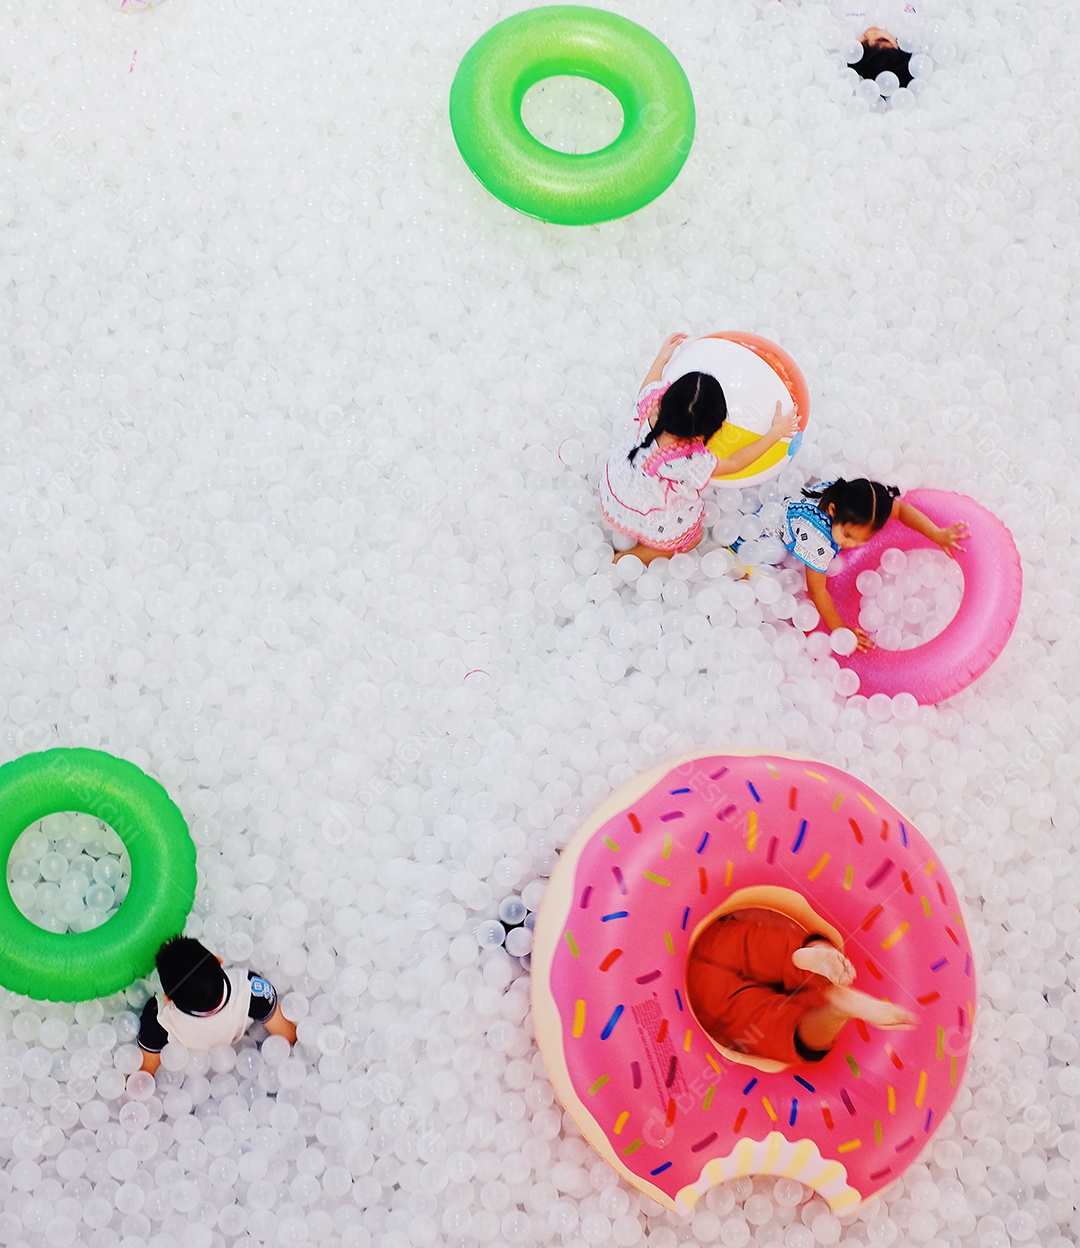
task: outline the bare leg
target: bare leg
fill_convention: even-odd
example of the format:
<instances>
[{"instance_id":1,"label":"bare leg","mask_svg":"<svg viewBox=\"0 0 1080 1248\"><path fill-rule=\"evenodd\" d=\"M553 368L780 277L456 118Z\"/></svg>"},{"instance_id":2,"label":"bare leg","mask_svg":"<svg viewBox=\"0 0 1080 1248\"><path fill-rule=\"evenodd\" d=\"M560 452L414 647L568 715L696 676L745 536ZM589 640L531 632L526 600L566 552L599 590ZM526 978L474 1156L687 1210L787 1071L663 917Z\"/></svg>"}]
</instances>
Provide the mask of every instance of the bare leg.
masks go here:
<instances>
[{"instance_id":1,"label":"bare leg","mask_svg":"<svg viewBox=\"0 0 1080 1248\"><path fill-rule=\"evenodd\" d=\"M671 558L674 554L683 553L695 548L703 538L699 536L693 543L685 547L682 551L660 550L649 547L640 543L629 549L615 553L613 561L617 563L620 559L628 555L636 555L646 567L656 558Z\"/></svg>"},{"instance_id":2,"label":"bare leg","mask_svg":"<svg viewBox=\"0 0 1080 1248\"><path fill-rule=\"evenodd\" d=\"M917 1024L917 1016L900 1006L875 998L851 988L829 985L824 991L828 1004L811 1009L800 1021L797 1029L800 1040L809 1049L824 1051L831 1048L844 1024L853 1019L860 1019L882 1030L912 1030Z\"/></svg>"}]
</instances>

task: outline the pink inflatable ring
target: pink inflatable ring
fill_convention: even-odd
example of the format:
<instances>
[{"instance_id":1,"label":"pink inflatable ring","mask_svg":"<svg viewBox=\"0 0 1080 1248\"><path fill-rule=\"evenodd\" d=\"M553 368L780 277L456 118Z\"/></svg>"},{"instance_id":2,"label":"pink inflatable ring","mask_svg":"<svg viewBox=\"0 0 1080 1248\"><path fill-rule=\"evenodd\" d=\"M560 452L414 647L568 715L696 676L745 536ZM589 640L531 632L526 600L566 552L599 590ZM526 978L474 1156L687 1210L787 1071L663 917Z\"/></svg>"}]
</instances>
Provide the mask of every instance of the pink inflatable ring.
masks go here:
<instances>
[{"instance_id":1,"label":"pink inflatable ring","mask_svg":"<svg viewBox=\"0 0 1080 1248\"><path fill-rule=\"evenodd\" d=\"M849 1210L883 1189L920 1155L955 1098L966 1063L976 996L971 952L954 889L923 837L881 796L841 770L805 759L727 751L652 771L615 794L584 824L562 853L537 918L532 968L532 1005L538 1043L556 1093L591 1145L626 1179L668 1209L685 1214L712 1185L752 1173L792 1177L820 1193L835 1211ZM822 1063L788 1067L722 1049L705 1033L687 1006L687 955L698 934L722 913L750 906L777 910L836 941L856 967L856 985L917 1012L920 1022L914 1031L884 1033L850 1022Z\"/></svg>"},{"instance_id":2,"label":"pink inflatable ring","mask_svg":"<svg viewBox=\"0 0 1080 1248\"><path fill-rule=\"evenodd\" d=\"M836 658L860 676L860 695L911 693L921 704L935 704L957 694L979 677L1000 654L1013 630L1020 608L1022 581L1021 559L1008 528L972 498L947 491L919 489L904 495L904 500L923 512L941 528L962 521L970 531L956 560L964 579L963 597L955 618L934 639L910 650L875 650ZM828 578L828 590L844 620L858 620L861 598L855 580L862 571L876 568L886 548L934 547L932 541L891 519L866 546L842 552L840 573Z\"/></svg>"}]
</instances>

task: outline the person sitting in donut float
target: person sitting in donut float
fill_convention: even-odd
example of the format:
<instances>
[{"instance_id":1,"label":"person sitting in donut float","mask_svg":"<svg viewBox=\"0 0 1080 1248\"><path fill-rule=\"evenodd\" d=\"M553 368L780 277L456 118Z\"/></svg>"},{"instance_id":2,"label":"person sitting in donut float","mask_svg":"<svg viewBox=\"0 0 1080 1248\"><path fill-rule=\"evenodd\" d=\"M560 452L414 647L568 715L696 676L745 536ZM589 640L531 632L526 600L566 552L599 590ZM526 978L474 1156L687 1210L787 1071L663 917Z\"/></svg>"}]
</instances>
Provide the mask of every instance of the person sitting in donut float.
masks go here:
<instances>
[{"instance_id":1,"label":"person sitting in donut float","mask_svg":"<svg viewBox=\"0 0 1080 1248\"><path fill-rule=\"evenodd\" d=\"M840 1214L881 1192L914 1162L948 1114L964 1073L975 1015L974 961L958 897L932 849L906 816L855 777L817 760L729 749L680 759L637 777L595 810L562 850L537 916L532 957L532 1010L537 1042L557 1096L594 1149L626 1179L664 1207L686 1215L712 1185L747 1175L783 1175L813 1188ZM747 1012L745 997L765 993L763 1009ZM772 935L746 928L746 918L776 928ZM855 994L852 972L875 996Z\"/></svg>"},{"instance_id":2,"label":"person sitting in donut float","mask_svg":"<svg viewBox=\"0 0 1080 1248\"><path fill-rule=\"evenodd\" d=\"M820 1062L827 1056L847 1022L860 1020L882 1030L912 1030L918 1017L901 1006L851 988L856 972L851 960L823 933L806 933L789 920L768 911L750 910L722 916L704 930L690 952L687 970L687 995L691 1009L707 1034L721 1046L788 1064Z\"/></svg>"}]
</instances>

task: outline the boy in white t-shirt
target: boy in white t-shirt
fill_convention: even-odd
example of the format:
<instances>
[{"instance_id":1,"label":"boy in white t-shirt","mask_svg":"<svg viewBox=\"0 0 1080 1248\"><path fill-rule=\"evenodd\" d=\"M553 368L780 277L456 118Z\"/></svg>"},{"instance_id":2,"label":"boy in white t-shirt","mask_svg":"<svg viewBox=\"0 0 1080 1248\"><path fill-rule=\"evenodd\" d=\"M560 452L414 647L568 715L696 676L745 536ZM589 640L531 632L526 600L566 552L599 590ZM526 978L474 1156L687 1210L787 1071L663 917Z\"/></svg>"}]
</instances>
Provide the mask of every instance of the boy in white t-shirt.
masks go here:
<instances>
[{"instance_id":1,"label":"boy in white t-shirt","mask_svg":"<svg viewBox=\"0 0 1080 1248\"><path fill-rule=\"evenodd\" d=\"M155 959L166 1002L160 1008L155 997L147 1002L142 1013L137 1041L143 1052L142 1069L154 1075L159 1067L161 1051L170 1039L190 1049L207 1050L222 1044L234 1044L244 1033L251 1021L261 1022L271 1034L282 1035L293 1045L297 1037L295 1026L282 1014L274 985L253 972L236 968L223 969L222 962L195 939L179 936L164 942Z\"/></svg>"}]
</instances>

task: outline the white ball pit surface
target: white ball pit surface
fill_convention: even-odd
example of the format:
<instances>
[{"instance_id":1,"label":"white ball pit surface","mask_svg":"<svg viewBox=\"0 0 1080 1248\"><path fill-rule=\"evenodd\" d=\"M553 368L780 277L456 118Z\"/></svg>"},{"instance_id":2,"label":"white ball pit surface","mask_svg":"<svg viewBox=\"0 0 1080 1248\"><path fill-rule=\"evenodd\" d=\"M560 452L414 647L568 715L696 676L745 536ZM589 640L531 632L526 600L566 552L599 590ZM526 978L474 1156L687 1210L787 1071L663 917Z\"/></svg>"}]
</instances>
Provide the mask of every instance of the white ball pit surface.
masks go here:
<instances>
[{"instance_id":1,"label":"white ball pit surface","mask_svg":"<svg viewBox=\"0 0 1080 1248\"><path fill-rule=\"evenodd\" d=\"M503 13L409 0L383 11L341 3L172 0L138 13L90 0L77 6L8 5L0 216L0 681L4 758L56 745L106 748L158 776L191 820L201 877L190 933L276 982L301 1037L293 1052L253 1033L233 1053L171 1051L156 1082L136 1073L135 1020L152 982L107 1000L55 1007L0 995L0 1236L10 1243L113 1245L652 1245L1032 1245L1067 1248L1078 1233L1078 812L1076 550L1080 470L1071 417L1080 369L1073 89L1080 53L1069 5L919 5L931 72L888 105L853 87L843 25L824 4L622 6L669 44L693 82L700 120L694 152L669 192L633 218L579 231L537 225L488 197L456 156L445 101L460 55ZM912 813L962 892L983 993L967 1082L932 1147L875 1206L841 1221L787 1180L741 1180L710 1192L685 1224L624 1187L557 1110L532 1039L524 964L479 932L511 895L536 906L559 849L588 812L636 773L716 742L815 755L858 774ZM976 684L938 708L855 693L825 639L797 635L798 570L731 578L727 551L746 514L838 473L971 494L1011 527L1025 564L1024 605L1011 643ZM702 549L671 563L613 565L594 494L598 466L663 335L737 325L784 345L808 377L815 415L800 455L773 483L710 497ZM566 117L566 142L593 134L589 117Z\"/></svg>"}]
</instances>

